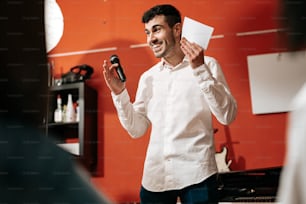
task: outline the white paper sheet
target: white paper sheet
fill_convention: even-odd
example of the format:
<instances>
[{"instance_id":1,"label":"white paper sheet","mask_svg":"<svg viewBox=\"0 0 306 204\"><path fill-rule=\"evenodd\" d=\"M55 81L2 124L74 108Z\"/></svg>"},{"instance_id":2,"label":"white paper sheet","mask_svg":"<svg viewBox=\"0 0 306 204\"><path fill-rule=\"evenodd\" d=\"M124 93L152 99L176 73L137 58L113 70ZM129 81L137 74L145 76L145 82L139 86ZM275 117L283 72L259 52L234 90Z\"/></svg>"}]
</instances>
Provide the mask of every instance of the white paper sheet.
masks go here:
<instances>
[{"instance_id":1,"label":"white paper sheet","mask_svg":"<svg viewBox=\"0 0 306 204\"><path fill-rule=\"evenodd\" d=\"M207 49L209 42L213 32L214 28L192 19L188 17L184 17L183 25L182 30L182 37L185 37L188 41L193 42L198 44L205 50Z\"/></svg>"}]
</instances>

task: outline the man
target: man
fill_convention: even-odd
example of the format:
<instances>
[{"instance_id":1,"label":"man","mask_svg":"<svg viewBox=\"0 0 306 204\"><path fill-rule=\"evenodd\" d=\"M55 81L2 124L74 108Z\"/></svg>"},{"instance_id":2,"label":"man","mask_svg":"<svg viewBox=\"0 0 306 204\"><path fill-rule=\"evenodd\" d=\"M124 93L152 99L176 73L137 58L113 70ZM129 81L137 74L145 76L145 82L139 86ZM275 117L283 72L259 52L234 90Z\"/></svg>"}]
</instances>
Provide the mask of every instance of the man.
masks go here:
<instances>
[{"instance_id":1,"label":"man","mask_svg":"<svg viewBox=\"0 0 306 204\"><path fill-rule=\"evenodd\" d=\"M305 157L306 151L305 147L306 141L306 82L304 85L299 91L292 103L293 111L289 113L287 137L287 151L283 170L281 176L277 197L279 202L283 204L295 204L306 203L306 179L305 175L306 167L306 161ZM306 0L300 0L294 1L288 0L281 0L282 12L283 25L287 28L286 32L287 40L286 38L287 47L292 51L302 50L306 48L306 31L305 27L306 19L305 17L306 13Z\"/></svg>"},{"instance_id":2,"label":"man","mask_svg":"<svg viewBox=\"0 0 306 204\"><path fill-rule=\"evenodd\" d=\"M147 38L147 42L156 57L162 60L145 72L140 79L135 101L132 105L124 83L119 80L114 70L118 64L108 66L107 60L103 63L105 80L112 93L113 100L122 125L134 139L143 135L151 124L152 129L145 162L140 196L142 204L151 203L160 203L169 204L176 203L178 196L182 203L217 203L217 187L216 178L217 168L215 158L215 153L212 122L212 113L223 125L228 125L235 119L237 107L236 102L231 94L219 65L215 59L205 56L203 48L194 43L190 43L186 38L181 39L182 26L180 12L174 7L170 5L157 5L144 13L142 20L145 26L145 31Z\"/></svg>"}]
</instances>

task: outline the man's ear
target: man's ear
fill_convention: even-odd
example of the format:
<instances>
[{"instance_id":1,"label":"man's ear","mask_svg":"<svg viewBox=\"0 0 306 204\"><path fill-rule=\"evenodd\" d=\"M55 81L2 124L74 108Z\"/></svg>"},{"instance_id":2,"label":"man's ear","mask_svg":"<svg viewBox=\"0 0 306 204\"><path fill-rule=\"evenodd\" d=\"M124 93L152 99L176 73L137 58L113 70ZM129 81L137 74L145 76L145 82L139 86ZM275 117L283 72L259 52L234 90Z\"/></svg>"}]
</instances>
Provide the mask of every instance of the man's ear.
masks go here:
<instances>
[{"instance_id":1,"label":"man's ear","mask_svg":"<svg viewBox=\"0 0 306 204\"><path fill-rule=\"evenodd\" d=\"M173 26L173 30L175 37L176 37L180 38L181 36L182 28L182 24L181 23L177 23Z\"/></svg>"}]
</instances>

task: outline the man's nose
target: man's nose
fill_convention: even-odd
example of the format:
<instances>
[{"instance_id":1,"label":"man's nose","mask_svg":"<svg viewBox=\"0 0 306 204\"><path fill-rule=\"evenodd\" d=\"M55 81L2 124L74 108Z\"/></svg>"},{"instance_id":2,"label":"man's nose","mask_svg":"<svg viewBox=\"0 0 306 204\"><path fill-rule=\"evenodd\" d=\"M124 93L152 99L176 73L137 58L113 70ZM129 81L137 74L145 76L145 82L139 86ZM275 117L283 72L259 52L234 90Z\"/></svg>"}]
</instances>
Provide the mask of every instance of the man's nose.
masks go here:
<instances>
[{"instance_id":1,"label":"man's nose","mask_svg":"<svg viewBox=\"0 0 306 204\"><path fill-rule=\"evenodd\" d=\"M152 33L148 35L147 37L147 41L150 45L150 43L154 43L156 40L156 38L153 33Z\"/></svg>"}]
</instances>

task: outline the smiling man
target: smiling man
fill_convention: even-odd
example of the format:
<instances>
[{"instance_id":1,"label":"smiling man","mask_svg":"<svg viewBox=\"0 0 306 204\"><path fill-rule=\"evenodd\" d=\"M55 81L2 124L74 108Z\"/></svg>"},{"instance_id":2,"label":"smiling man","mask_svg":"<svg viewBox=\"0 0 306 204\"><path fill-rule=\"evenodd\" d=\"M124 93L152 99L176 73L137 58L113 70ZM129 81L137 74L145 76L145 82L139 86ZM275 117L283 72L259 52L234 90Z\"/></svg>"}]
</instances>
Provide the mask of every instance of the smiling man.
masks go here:
<instances>
[{"instance_id":1,"label":"smiling man","mask_svg":"<svg viewBox=\"0 0 306 204\"><path fill-rule=\"evenodd\" d=\"M110 65L105 59L103 66L105 80L112 93L113 99L121 124L133 138L142 137L151 125L152 128L145 161L140 196L142 204L175 204L179 196L182 203L191 204L217 203L217 182L216 178L217 170L215 155L212 121L212 115L221 123L227 125L231 123L236 117L237 105L235 100L230 91L218 62L212 57L204 56L204 51L200 46L181 37L182 27L180 12L171 5L158 5L145 12L142 18L145 28L145 33L147 37L147 42L156 57L162 60L142 74L139 83L135 101L131 102L125 83L121 82L114 71L119 64Z\"/></svg>"}]
</instances>

